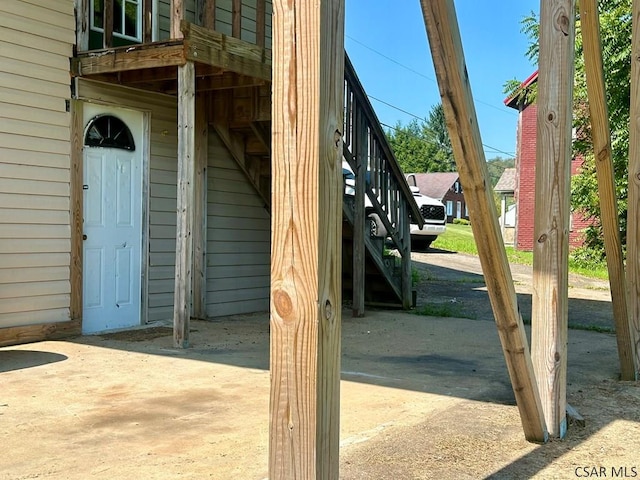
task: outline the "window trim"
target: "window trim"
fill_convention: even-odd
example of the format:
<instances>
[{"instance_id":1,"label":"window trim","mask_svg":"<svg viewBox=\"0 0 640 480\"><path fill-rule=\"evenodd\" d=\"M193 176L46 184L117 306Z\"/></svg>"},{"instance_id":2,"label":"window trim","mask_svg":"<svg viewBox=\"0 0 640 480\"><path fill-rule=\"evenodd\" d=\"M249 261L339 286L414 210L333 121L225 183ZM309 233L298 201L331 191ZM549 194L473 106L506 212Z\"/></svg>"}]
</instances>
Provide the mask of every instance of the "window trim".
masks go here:
<instances>
[{"instance_id":1,"label":"window trim","mask_svg":"<svg viewBox=\"0 0 640 480\"><path fill-rule=\"evenodd\" d=\"M122 24L124 28L126 17L126 4L134 4L137 6L136 13L136 33L137 37L133 37L116 31L112 32L113 36L132 42L141 43L142 41L142 0L122 0L123 4L122 13ZM95 15L94 0L89 0L89 11L90 29L93 31L98 32L104 35L104 28L95 26Z\"/></svg>"}]
</instances>

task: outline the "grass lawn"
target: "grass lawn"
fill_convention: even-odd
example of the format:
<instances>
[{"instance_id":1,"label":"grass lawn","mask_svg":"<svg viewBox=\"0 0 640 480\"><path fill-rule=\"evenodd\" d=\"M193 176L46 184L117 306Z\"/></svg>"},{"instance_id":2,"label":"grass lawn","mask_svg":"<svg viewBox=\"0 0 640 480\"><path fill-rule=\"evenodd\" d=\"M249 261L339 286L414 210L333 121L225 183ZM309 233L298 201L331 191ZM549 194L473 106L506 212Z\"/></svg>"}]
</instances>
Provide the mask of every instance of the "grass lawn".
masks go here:
<instances>
[{"instance_id":1,"label":"grass lawn","mask_svg":"<svg viewBox=\"0 0 640 480\"><path fill-rule=\"evenodd\" d=\"M432 248L476 255L478 254L471 227L470 225L451 224L447 224L446 232L438 237L436 241L432 244ZM569 272L593 278L606 279L609 277L605 263L587 266L577 265L570 257L569 262ZM532 252L519 251L512 247L507 246L505 247L509 263L528 265L533 265L533 256Z\"/></svg>"}]
</instances>

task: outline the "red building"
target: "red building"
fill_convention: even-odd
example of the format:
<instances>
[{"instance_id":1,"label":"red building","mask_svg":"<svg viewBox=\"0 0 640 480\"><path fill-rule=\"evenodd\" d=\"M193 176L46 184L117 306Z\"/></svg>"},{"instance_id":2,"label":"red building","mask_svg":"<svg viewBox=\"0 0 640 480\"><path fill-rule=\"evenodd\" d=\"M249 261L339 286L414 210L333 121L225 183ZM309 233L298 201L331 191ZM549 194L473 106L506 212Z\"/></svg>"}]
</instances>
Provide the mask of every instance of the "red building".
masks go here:
<instances>
[{"instance_id":1,"label":"red building","mask_svg":"<svg viewBox=\"0 0 640 480\"><path fill-rule=\"evenodd\" d=\"M452 223L455 218L469 220L468 209L464 197L458 173L454 172L436 172L432 173L417 173L408 175L414 176L416 185L419 189L421 194L439 200L445 205L447 218L447 223ZM412 184L411 179L408 183Z\"/></svg>"},{"instance_id":2,"label":"red building","mask_svg":"<svg viewBox=\"0 0 640 480\"><path fill-rule=\"evenodd\" d=\"M504 100L505 105L519 111L519 116L517 130L515 190L514 194L516 206L516 219L514 245L516 249L529 251L533 250L534 233L536 158L536 137L537 105L526 101L515 95ZM577 212L572 212L570 222L569 244L572 249L583 245L583 230L592 223ZM537 71L522 83L521 89L527 89L537 82L538 74ZM582 157L577 157L572 160L571 175L577 174L583 162Z\"/></svg>"}]
</instances>

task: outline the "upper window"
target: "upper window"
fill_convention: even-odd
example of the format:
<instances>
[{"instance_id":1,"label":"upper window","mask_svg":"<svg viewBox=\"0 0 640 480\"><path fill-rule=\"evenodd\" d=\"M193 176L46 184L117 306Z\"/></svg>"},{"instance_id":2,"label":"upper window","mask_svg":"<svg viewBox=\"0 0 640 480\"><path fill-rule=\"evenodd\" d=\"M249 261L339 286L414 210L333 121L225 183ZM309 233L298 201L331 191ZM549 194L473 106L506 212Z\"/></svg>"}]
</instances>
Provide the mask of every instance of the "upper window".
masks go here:
<instances>
[{"instance_id":1,"label":"upper window","mask_svg":"<svg viewBox=\"0 0 640 480\"><path fill-rule=\"evenodd\" d=\"M142 25L141 0L113 0L113 36L131 42L141 42ZM91 9L90 13L91 21L91 30L104 33L104 0L92 0L90 3Z\"/></svg>"},{"instance_id":2,"label":"upper window","mask_svg":"<svg viewBox=\"0 0 640 480\"><path fill-rule=\"evenodd\" d=\"M132 135L126 124L116 117L109 115L102 115L96 117L89 122L84 139L84 145L91 147L117 148L131 151L135 151L135 143Z\"/></svg>"}]
</instances>

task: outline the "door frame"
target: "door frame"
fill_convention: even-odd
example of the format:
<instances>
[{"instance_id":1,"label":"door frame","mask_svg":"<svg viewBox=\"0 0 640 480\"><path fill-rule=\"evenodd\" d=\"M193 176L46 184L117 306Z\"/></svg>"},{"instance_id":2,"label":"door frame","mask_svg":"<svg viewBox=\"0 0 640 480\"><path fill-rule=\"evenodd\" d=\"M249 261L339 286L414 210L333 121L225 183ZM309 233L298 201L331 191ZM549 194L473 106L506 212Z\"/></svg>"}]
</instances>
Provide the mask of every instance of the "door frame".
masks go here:
<instances>
[{"instance_id":1,"label":"door frame","mask_svg":"<svg viewBox=\"0 0 640 480\"><path fill-rule=\"evenodd\" d=\"M72 225L71 244L72 253L71 270L71 319L80 320L80 329L82 329L83 316L83 270L84 266L83 251L83 218L84 214L83 195L84 147L84 135L87 124L84 118L84 104L104 107L104 113L109 113L119 109L129 110L142 115L142 138L136 140L141 146L141 174L142 178L141 193L141 244L140 259L141 263L140 304L140 325L148 324L149 296L149 254L150 232L149 210L150 206L150 111L130 107L125 105L96 101L84 98L78 98L73 100L74 125L73 140L71 192Z\"/></svg>"}]
</instances>

